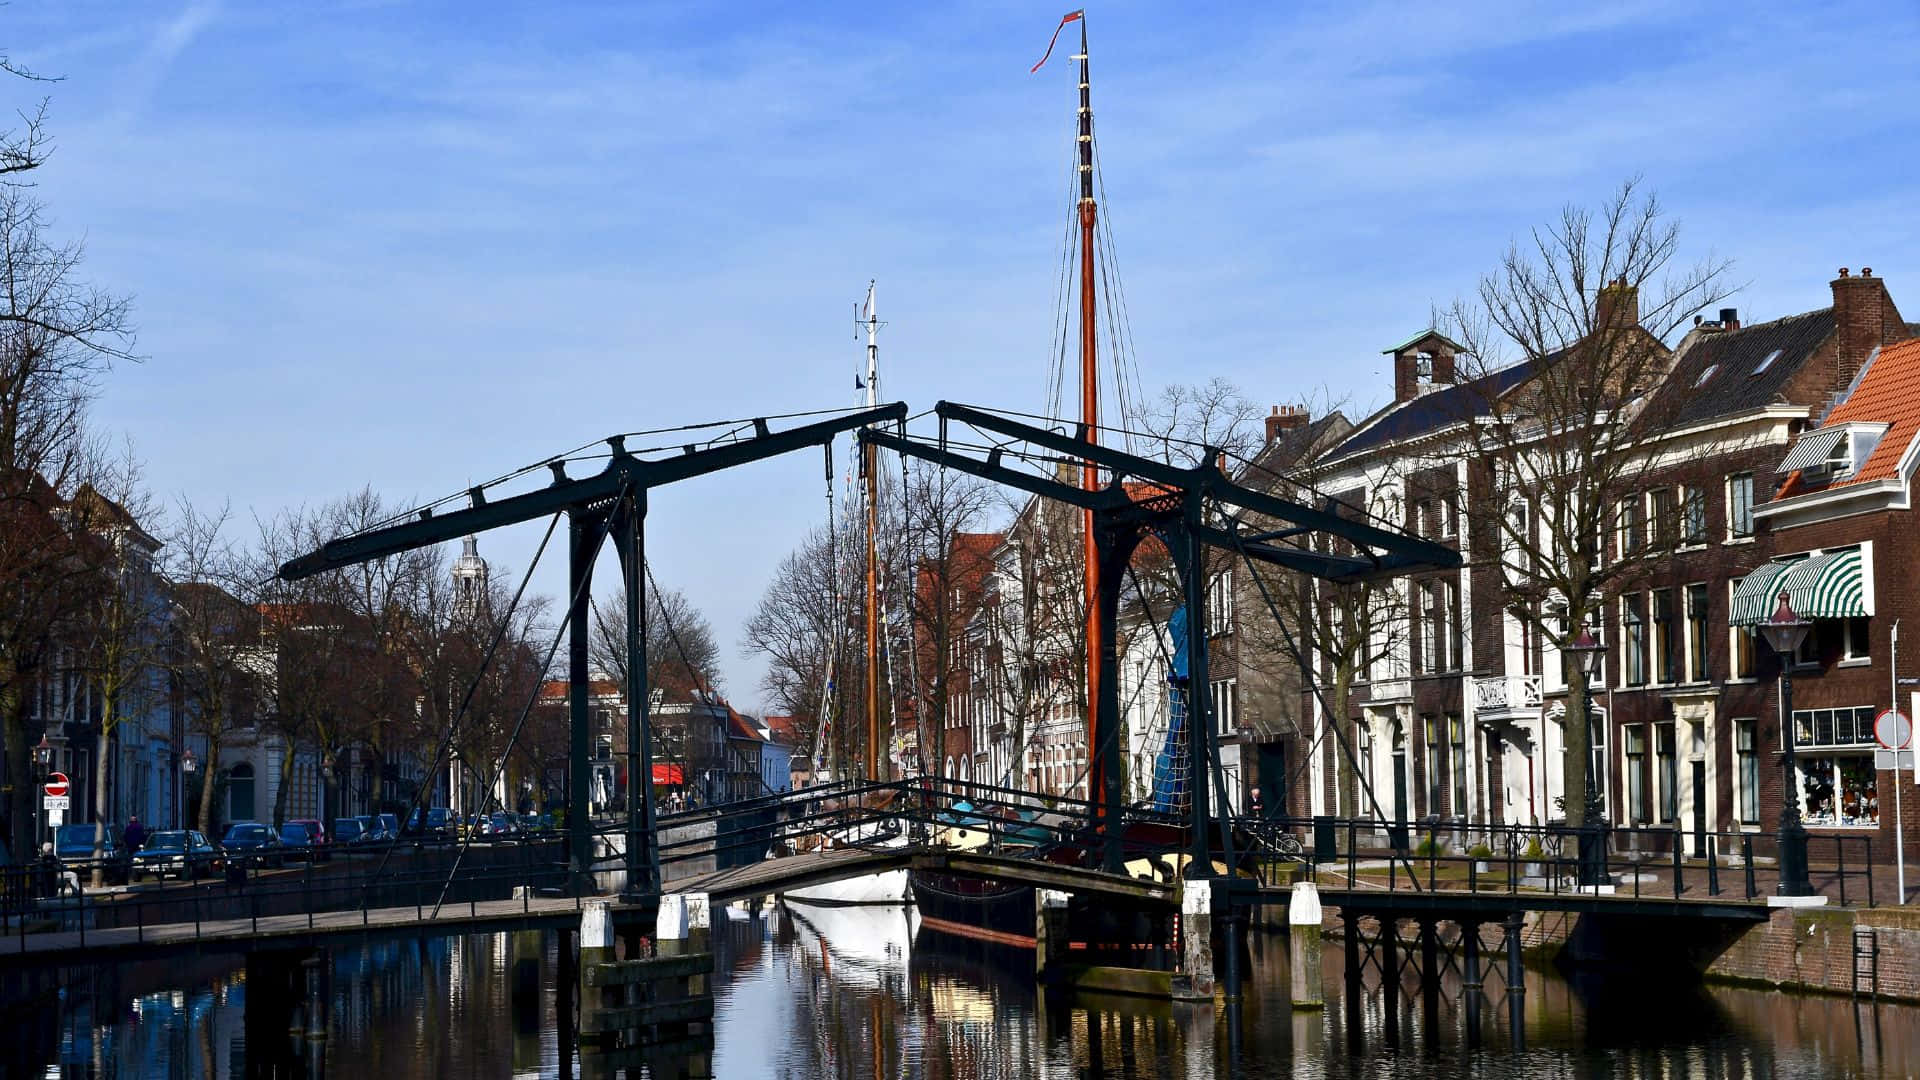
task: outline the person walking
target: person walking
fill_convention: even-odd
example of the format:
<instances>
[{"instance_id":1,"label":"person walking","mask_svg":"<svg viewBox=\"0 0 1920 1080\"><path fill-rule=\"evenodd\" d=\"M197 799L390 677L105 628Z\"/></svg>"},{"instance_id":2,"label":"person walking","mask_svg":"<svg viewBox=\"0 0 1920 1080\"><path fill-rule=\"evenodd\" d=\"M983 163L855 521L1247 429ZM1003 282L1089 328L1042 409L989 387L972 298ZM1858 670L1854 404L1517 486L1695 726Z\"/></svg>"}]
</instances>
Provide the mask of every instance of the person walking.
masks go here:
<instances>
[{"instance_id":1,"label":"person walking","mask_svg":"<svg viewBox=\"0 0 1920 1080\"><path fill-rule=\"evenodd\" d=\"M143 844L147 834L145 829L136 816L130 814L128 822L123 831L123 841L125 847L129 853L138 852Z\"/></svg>"}]
</instances>

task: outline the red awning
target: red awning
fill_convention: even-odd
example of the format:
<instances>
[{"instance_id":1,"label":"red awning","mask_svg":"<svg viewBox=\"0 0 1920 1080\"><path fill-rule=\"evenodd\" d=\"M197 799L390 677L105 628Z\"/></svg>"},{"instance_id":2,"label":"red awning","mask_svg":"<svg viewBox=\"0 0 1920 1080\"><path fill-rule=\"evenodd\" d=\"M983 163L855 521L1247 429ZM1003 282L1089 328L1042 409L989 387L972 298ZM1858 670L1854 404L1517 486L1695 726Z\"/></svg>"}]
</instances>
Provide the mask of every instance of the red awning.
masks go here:
<instances>
[{"instance_id":1,"label":"red awning","mask_svg":"<svg viewBox=\"0 0 1920 1080\"><path fill-rule=\"evenodd\" d=\"M661 764L657 763L652 766L653 774L653 785L680 786L684 784L682 766L675 764Z\"/></svg>"}]
</instances>

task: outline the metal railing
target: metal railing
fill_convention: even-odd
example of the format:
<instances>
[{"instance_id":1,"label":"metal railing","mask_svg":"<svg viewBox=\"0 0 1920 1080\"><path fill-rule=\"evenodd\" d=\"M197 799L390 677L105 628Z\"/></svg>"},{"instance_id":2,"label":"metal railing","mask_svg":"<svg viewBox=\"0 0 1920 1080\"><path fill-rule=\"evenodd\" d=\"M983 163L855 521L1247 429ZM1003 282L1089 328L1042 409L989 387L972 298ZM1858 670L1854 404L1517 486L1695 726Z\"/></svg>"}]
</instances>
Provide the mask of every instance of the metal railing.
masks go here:
<instances>
[{"instance_id":1,"label":"metal railing","mask_svg":"<svg viewBox=\"0 0 1920 1080\"><path fill-rule=\"evenodd\" d=\"M182 883L90 890L78 864L60 869L34 863L0 869L0 926L25 949L29 936L42 933L77 933L77 946L86 948L89 932L133 928L136 943L145 943L156 927L193 925L192 935L168 934L167 943L206 940L210 924L243 921L257 933L262 918L304 917L307 930L316 929L316 916L357 911L364 928L376 911L411 908L422 923L443 899L477 917L479 903L510 899L517 888L529 913L533 894L572 895L579 907L581 891L572 887L566 863L553 857L561 846L557 841L491 846L487 864L449 873L450 860L432 858L434 864L371 872L372 859L338 858L324 866L310 859L296 867L273 855L218 855L206 880L191 874ZM404 841L397 845L415 859L453 853L456 841ZM381 855L376 847L352 850L351 855ZM65 879L70 870L78 880L71 887Z\"/></svg>"}]
</instances>

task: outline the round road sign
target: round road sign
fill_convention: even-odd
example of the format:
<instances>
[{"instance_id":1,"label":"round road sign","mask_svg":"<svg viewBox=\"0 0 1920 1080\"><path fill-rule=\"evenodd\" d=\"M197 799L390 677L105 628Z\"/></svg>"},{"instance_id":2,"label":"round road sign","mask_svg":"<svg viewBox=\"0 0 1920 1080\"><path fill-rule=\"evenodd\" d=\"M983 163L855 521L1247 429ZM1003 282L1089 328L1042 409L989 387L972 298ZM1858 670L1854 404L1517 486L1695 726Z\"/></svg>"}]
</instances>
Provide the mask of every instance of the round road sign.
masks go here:
<instances>
[{"instance_id":1,"label":"round road sign","mask_svg":"<svg viewBox=\"0 0 1920 1080\"><path fill-rule=\"evenodd\" d=\"M68 795L69 791L69 779L64 773L51 773L49 780L44 787L45 794L49 796L60 797Z\"/></svg>"},{"instance_id":2,"label":"round road sign","mask_svg":"<svg viewBox=\"0 0 1920 1080\"><path fill-rule=\"evenodd\" d=\"M1896 710L1888 710L1879 714L1875 721L1874 732L1877 740L1882 747L1891 750L1905 749L1909 745L1912 735L1912 725L1909 718Z\"/></svg>"}]
</instances>

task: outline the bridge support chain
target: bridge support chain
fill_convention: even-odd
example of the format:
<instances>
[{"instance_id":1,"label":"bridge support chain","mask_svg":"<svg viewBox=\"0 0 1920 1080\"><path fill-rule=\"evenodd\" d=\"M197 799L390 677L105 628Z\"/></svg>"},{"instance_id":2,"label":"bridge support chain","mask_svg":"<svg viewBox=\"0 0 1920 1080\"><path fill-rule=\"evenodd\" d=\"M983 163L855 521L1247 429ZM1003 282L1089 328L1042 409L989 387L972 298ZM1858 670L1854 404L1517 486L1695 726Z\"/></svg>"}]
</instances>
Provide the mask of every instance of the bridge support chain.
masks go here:
<instances>
[{"instance_id":1,"label":"bridge support chain","mask_svg":"<svg viewBox=\"0 0 1920 1080\"><path fill-rule=\"evenodd\" d=\"M1294 883L1288 910L1288 936L1290 999L1294 1009L1316 1009L1324 1007L1324 988L1322 980L1321 961L1323 937L1323 914L1316 885L1308 880Z\"/></svg>"},{"instance_id":2,"label":"bridge support chain","mask_svg":"<svg viewBox=\"0 0 1920 1080\"><path fill-rule=\"evenodd\" d=\"M1481 959L1480 922L1461 922L1464 970L1463 984L1468 1046L1477 1049L1481 1042L1481 1010L1483 991Z\"/></svg>"},{"instance_id":3,"label":"bridge support chain","mask_svg":"<svg viewBox=\"0 0 1920 1080\"><path fill-rule=\"evenodd\" d=\"M1522 941L1523 913L1516 911L1509 914L1504 921L1507 968L1507 998L1512 1046L1516 1050L1523 1050L1525 1045L1525 999L1524 962Z\"/></svg>"},{"instance_id":4,"label":"bridge support chain","mask_svg":"<svg viewBox=\"0 0 1920 1080\"><path fill-rule=\"evenodd\" d=\"M1195 1001L1211 1001L1216 991L1211 942L1213 923L1213 879L1184 879L1181 883L1181 934L1182 956L1181 965L1172 982L1172 995L1176 1000Z\"/></svg>"}]
</instances>

